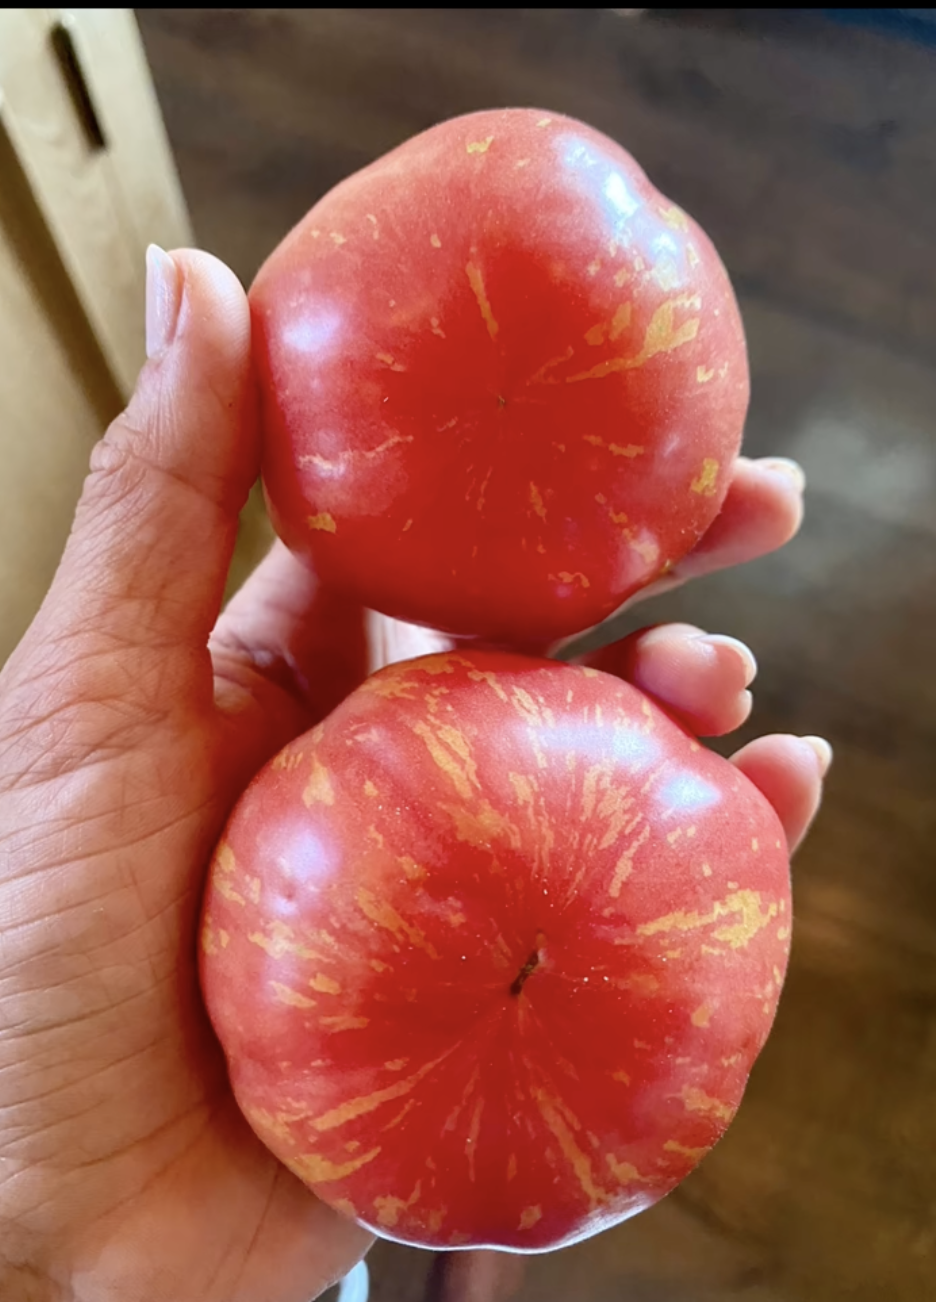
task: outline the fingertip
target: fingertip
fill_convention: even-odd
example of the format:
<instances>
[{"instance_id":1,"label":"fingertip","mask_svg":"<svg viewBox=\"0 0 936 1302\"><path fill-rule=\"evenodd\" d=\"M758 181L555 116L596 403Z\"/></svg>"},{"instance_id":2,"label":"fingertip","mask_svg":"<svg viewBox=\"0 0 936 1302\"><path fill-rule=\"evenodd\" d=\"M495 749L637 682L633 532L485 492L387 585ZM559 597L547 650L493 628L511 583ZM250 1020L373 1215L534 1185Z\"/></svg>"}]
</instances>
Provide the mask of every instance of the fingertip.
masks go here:
<instances>
[{"instance_id":1,"label":"fingertip","mask_svg":"<svg viewBox=\"0 0 936 1302\"><path fill-rule=\"evenodd\" d=\"M712 635L692 625L671 623L640 631L587 657L587 664L631 682L659 702L699 736L717 736L733 731L748 718L753 702L749 687L757 671L755 658L748 648L736 639L722 635Z\"/></svg>"},{"instance_id":2,"label":"fingertip","mask_svg":"<svg viewBox=\"0 0 936 1302\"><path fill-rule=\"evenodd\" d=\"M790 734L775 734L757 739L735 753L730 760L761 792L776 811L784 830L791 853L800 843L813 820L821 802L824 767L824 747L831 754L831 747L820 738L800 737Z\"/></svg>"},{"instance_id":3,"label":"fingertip","mask_svg":"<svg viewBox=\"0 0 936 1302\"><path fill-rule=\"evenodd\" d=\"M813 751L818 762L820 777L824 778L830 769L833 759L833 749L830 743L822 736L809 735L801 738Z\"/></svg>"}]
</instances>

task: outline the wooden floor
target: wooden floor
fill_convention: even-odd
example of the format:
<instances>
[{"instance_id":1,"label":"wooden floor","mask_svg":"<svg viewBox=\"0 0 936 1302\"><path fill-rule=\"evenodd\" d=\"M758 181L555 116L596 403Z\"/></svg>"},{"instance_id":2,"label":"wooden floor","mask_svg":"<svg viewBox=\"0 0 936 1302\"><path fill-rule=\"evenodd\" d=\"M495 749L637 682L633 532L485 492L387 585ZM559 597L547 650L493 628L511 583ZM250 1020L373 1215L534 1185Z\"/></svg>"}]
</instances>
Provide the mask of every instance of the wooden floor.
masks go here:
<instances>
[{"instance_id":1,"label":"wooden floor","mask_svg":"<svg viewBox=\"0 0 936 1302\"><path fill-rule=\"evenodd\" d=\"M701 19L674 9L634 19L612 10L149 10L138 13L198 237L247 279L288 228L327 187L402 139L444 116L517 102L572 113L609 132L633 151L659 186L700 220L718 244L741 294L754 368L748 451L794 455L809 478L807 524L785 553L661 601L652 618L683 617L748 640L760 661L755 714L744 735L773 730L826 734L837 750L825 809L795 864L796 930L792 967L778 1022L731 1134L685 1185L653 1210L585 1245L526 1262L521 1302L928 1302L936 1297L936 218L936 51L786 11L703 11ZM371 1258L378 1302L414 1302L421 1297L429 1260L415 1251L379 1244Z\"/></svg>"}]
</instances>

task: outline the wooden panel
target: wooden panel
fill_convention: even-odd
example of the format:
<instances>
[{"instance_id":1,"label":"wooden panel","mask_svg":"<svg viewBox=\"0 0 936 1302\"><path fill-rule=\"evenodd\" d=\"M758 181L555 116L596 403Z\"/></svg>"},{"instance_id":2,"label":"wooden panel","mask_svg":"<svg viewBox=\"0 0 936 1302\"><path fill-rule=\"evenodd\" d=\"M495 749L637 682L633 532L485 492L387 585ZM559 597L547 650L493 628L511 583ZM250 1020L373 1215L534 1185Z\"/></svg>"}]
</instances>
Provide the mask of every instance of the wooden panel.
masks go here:
<instances>
[{"instance_id":1,"label":"wooden panel","mask_svg":"<svg viewBox=\"0 0 936 1302\"><path fill-rule=\"evenodd\" d=\"M0 113L3 125L116 382L128 394L144 357L142 312L145 244L149 239L186 243L187 228L174 174L155 114L155 103L129 12L0 9ZM94 149L83 129L51 42L52 27L64 20L72 25L76 51L86 56L88 77L111 148Z\"/></svg>"},{"instance_id":2,"label":"wooden panel","mask_svg":"<svg viewBox=\"0 0 936 1302\"><path fill-rule=\"evenodd\" d=\"M0 665L6 659L34 615L54 574L85 474L91 445L120 406L120 395L55 248L9 141L0 129L0 438Z\"/></svg>"},{"instance_id":3,"label":"wooden panel","mask_svg":"<svg viewBox=\"0 0 936 1302\"><path fill-rule=\"evenodd\" d=\"M188 221L136 27L131 11L0 9L0 464L0 664L6 658L32 618L50 582L67 535L93 444L130 390L144 357L145 246L151 239L168 246L190 242ZM50 39L54 25L65 22L104 130L107 148L97 150L85 131Z\"/></svg>"}]
</instances>

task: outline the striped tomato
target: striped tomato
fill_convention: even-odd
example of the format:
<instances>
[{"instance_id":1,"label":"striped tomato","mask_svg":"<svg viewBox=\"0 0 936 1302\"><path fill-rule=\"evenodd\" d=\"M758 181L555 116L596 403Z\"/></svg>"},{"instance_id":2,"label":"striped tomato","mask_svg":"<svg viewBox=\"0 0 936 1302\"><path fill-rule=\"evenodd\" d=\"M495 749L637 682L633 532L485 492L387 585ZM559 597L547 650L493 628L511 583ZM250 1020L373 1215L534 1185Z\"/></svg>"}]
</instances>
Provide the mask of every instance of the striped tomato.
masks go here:
<instances>
[{"instance_id":1,"label":"striped tomato","mask_svg":"<svg viewBox=\"0 0 936 1302\"><path fill-rule=\"evenodd\" d=\"M476 113L432 128L338 185L302 220L262 267L250 293L266 441L265 484L277 530L294 551L311 559L321 576L373 608L406 620L514 646L541 645L599 621L690 550L720 509L739 447L748 398L748 368L741 320L727 274L704 231L655 189L631 156L604 135L576 121L531 109Z\"/></svg>"},{"instance_id":2,"label":"striped tomato","mask_svg":"<svg viewBox=\"0 0 936 1302\"><path fill-rule=\"evenodd\" d=\"M726 1129L771 1026L787 961L790 929L789 856L774 809L735 767L710 752L633 687L593 669L490 652L427 657L383 669L264 768L236 807L213 861L202 920L202 980L209 1012L227 1057L236 1098L259 1137L320 1197L388 1238L443 1248L483 1244L536 1252L584 1238L651 1205L682 1180Z\"/></svg>"}]
</instances>

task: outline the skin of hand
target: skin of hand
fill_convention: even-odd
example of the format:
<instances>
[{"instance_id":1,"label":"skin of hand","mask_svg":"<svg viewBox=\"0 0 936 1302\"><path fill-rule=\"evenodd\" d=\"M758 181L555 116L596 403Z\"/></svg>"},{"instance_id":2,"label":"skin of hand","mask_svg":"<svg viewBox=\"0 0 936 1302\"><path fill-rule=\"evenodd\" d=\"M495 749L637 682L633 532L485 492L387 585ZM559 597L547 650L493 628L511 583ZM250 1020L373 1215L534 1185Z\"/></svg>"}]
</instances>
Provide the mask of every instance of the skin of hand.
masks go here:
<instances>
[{"instance_id":1,"label":"skin of hand","mask_svg":"<svg viewBox=\"0 0 936 1302\"><path fill-rule=\"evenodd\" d=\"M252 775L279 747L323 716L375 666L446 645L440 636L361 611L328 592L278 544L221 614L240 510L259 472L260 452L246 295L231 272L206 253L149 254L147 332L149 357L130 404L96 447L67 547L46 601L0 676L0 1296L12 1302L307 1302L348 1270L369 1246L370 1236L323 1205L265 1150L237 1111L196 984L196 935L203 874L227 815ZM604 667L627 676L703 732L727 731L746 714L754 660L740 644L675 625L634 635ZM799 526L802 480L790 463L741 461L724 511L685 573L749 559L782 544ZM735 760L773 801L795 845L815 811L828 756L823 742L775 736L751 744Z\"/></svg>"}]
</instances>

